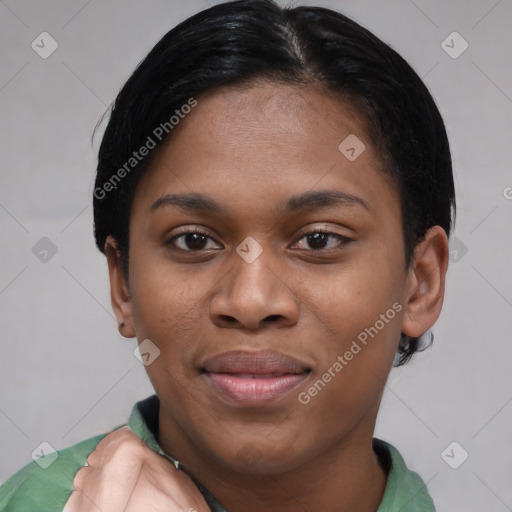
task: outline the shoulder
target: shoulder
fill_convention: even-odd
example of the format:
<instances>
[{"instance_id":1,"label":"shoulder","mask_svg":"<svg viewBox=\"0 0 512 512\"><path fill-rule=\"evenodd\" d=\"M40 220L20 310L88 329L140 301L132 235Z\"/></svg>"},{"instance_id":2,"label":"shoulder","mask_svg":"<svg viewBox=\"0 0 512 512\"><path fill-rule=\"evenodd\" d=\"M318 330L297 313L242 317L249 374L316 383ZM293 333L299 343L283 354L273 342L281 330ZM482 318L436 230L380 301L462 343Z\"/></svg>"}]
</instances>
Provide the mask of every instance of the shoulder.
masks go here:
<instances>
[{"instance_id":1,"label":"shoulder","mask_svg":"<svg viewBox=\"0 0 512 512\"><path fill-rule=\"evenodd\" d=\"M86 464L87 458L104 436L100 435L81 442L65 449L51 453L29 464L10 477L0 488L0 512L23 512L27 511L50 512L61 511L73 490L73 480L78 469Z\"/></svg>"},{"instance_id":2,"label":"shoulder","mask_svg":"<svg viewBox=\"0 0 512 512\"><path fill-rule=\"evenodd\" d=\"M387 470L387 483L384 495L380 506L378 512L393 512L397 510L401 510L409 512L435 512L434 503L428 491L427 486L419 475L408 468L403 458L397 449L389 443L378 439L374 439L373 446L382 464Z\"/></svg>"},{"instance_id":3,"label":"shoulder","mask_svg":"<svg viewBox=\"0 0 512 512\"><path fill-rule=\"evenodd\" d=\"M0 512L57 512L62 511L65 504L74 489L73 482L75 475L80 468L85 466L89 455L107 434L103 434L86 440L65 449L51 453L29 464L16 473L0 487ZM157 427L158 419L159 402L157 397L155 395L136 403L133 408L128 423L130 427L142 441L159 453L163 454L157 442L153 433Z\"/></svg>"}]
</instances>

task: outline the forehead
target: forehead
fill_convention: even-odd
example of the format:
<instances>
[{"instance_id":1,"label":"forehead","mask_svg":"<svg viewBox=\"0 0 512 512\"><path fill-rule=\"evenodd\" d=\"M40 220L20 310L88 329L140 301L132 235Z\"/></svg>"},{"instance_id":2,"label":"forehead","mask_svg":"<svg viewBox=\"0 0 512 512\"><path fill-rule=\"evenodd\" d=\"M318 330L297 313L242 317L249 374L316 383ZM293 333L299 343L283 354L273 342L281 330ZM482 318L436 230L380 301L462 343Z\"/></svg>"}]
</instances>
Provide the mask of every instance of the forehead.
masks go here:
<instances>
[{"instance_id":1,"label":"forehead","mask_svg":"<svg viewBox=\"0 0 512 512\"><path fill-rule=\"evenodd\" d=\"M243 139L247 143L249 137L254 137L253 144L240 149L247 152L256 144L264 145L267 151L275 150L276 152L289 151L306 155L314 150L323 151L334 142L334 150L338 147L338 140L343 134L358 133L361 139L367 139L364 120L353 106L344 101L340 95L335 95L322 88L309 86L288 85L265 82L259 82L239 87L225 87L201 97L203 130L196 132L216 137L217 141L222 137L223 143L236 142ZM199 120L196 116L194 129L198 128ZM215 127L215 134L210 130Z\"/></svg>"},{"instance_id":2,"label":"forehead","mask_svg":"<svg viewBox=\"0 0 512 512\"><path fill-rule=\"evenodd\" d=\"M360 196L370 204L378 202L379 198L396 202L396 196L383 171L383 163L367 133L365 122L356 109L341 98L319 88L268 83L255 83L250 85L225 87L197 98L198 103L192 112L181 121L160 151L152 166L139 185L136 195L136 202L143 202L146 209L165 193L196 193L215 197L218 202L228 203L232 209L241 208L252 211L258 206L284 201L285 197L316 189L333 189Z\"/></svg>"}]
</instances>

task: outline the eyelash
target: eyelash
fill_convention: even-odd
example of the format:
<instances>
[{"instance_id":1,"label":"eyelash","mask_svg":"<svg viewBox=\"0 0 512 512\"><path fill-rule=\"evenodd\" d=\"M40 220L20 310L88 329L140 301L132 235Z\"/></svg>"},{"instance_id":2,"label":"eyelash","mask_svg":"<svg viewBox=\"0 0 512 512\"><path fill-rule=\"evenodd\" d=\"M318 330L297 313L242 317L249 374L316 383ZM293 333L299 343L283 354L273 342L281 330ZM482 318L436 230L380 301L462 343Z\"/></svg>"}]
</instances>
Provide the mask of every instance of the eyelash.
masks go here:
<instances>
[{"instance_id":1,"label":"eyelash","mask_svg":"<svg viewBox=\"0 0 512 512\"><path fill-rule=\"evenodd\" d=\"M165 241L165 245L183 252L194 253L198 254L206 249L193 250L182 249L175 246L175 241L189 234L196 234L201 235L211 240L215 240L209 236L209 234L198 228L191 228L184 232L174 235ZM294 244L296 244L308 236L315 234L320 234L329 235L338 240L340 246L345 246L354 240L343 235L321 228L319 228L303 233L300 237ZM328 252L332 252L334 249L308 249L316 253Z\"/></svg>"},{"instance_id":2,"label":"eyelash","mask_svg":"<svg viewBox=\"0 0 512 512\"><path fill-rule=\"evenodd\" d=\"M307 237L314 234L320 234L327 235L338 240L338 245L342 247L347 245L354 240L338 233L330 231L327 229L317 228L302 234L295 244ZM331 252L337 249L337 248L325 249L309 249L313 251L313 252L320 253L324 252L325 253Z\"/></svg>"}]
</instances>

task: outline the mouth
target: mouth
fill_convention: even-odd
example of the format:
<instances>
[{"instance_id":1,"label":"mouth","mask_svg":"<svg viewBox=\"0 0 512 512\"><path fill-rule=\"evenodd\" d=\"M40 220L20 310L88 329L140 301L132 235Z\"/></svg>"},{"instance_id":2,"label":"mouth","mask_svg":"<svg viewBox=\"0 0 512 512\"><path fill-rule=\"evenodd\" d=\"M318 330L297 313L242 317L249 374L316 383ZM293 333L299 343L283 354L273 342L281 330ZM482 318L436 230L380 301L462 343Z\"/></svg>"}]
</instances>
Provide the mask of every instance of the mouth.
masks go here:
<instances>
[{"instance_id":1,"label":"mouth","mask_svg":"<svg viewBox=\"0 0 512 512\"><path fill-rule=\"evenodd\" d=\"M299 386L307 377L311 370L307 365L296 359L276 351L262 351L258 352L238 351L233 351L216 356L206 361L201 369L204 375L220 398L229 403L241 406L253 407L277 400Z\"/></svg>"}]
</instances>

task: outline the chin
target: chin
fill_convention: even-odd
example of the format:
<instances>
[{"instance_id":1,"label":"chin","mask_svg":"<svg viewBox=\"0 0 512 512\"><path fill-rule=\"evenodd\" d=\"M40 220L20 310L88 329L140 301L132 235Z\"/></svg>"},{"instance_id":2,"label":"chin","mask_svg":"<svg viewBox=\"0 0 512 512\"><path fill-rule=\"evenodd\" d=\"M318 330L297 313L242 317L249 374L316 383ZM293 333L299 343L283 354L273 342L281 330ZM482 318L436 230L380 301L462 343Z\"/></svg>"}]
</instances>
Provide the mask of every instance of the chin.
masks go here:
<instances>
[{"instance_id":1,"label":"chin","mask_svg":"<svg viewBox=\"0 0 512 512\"><path fill-rule=\"evenodd\" d=\"M240 474L265 476L282 474L291 471L300 467L307 463L308 458L305 454L302 456L294 449L290 449L282 448L276 451L276 445L270 444L268 438L264 442L252 441L248 440L235 451L228 454L224 457L217 455L219 461L230 470Z\"/></svg>"}]
</instances>

